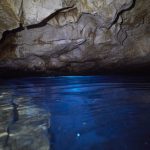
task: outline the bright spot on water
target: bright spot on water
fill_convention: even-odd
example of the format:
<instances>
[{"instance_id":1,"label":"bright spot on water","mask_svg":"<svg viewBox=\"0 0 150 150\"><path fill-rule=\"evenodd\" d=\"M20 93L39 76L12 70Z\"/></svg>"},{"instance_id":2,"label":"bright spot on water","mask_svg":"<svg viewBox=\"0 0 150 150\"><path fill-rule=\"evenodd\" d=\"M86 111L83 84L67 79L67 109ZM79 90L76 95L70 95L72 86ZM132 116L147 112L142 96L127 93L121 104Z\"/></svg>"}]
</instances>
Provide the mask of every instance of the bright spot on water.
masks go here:
<instances>
[{"instance_id":1,"label":"bright spot on water","mask_svg":"<svg viewBox=\"0 0 150 150\"><path fill-rule=\"evenodd\" d=\"M80 133L77 133L77 137L80 137Z\"/></svg>"},{"instance_id":2,"label":"bright spot on water","mask_svg":"<svg viewBox=\"0 0 150 150\"><path fill-rule=\"evenodd\" d=\"M88 123L84 122L83 121L83 125L86 125Z\"/></svg>"}]
</instances>

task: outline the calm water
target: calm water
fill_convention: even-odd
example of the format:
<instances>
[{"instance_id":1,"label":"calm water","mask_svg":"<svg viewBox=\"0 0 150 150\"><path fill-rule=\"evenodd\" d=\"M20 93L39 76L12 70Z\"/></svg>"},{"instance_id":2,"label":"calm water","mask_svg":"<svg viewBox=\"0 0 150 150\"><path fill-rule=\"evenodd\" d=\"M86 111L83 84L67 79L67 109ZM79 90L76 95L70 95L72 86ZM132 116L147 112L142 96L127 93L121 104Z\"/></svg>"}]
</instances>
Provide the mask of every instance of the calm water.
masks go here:
<instances>
[{"instance_id":1,"label":"calm water","mask_svg":"<svg viewBox=\"0 0 150 150\"><path fill-rule=\"evenodd\" d=\"M147 77L131 77L127 76L122 77L116 76L91 76L81 77L70 76L68 77L56 77L32 78L7 80L0 80L0 150L150 150L150 79Z\"/></svg>"}]
</instances>

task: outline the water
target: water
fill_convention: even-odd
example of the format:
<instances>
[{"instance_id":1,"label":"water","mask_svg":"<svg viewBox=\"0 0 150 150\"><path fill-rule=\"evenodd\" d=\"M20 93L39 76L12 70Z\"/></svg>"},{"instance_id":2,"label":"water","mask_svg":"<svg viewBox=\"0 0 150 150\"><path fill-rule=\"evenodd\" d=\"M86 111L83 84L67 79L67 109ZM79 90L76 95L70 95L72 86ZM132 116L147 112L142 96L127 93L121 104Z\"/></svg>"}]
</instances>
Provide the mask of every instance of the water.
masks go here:
<instances>
[{"instance_id":1,"label":"water","mask_svg":"<svg viewBox=\"0 0 150 150\"><path fill-rule=\"evenodd\" d=\"M142 77L126 76L122 77L116 76L91 76L81 77L70 76L68 77L54 77L34 78L30 78L7 80L1 80L0 83L0 149L5 150L9 149L14 150L150 150L150 79L147 77Z\"/></svg>"}]
</instances>

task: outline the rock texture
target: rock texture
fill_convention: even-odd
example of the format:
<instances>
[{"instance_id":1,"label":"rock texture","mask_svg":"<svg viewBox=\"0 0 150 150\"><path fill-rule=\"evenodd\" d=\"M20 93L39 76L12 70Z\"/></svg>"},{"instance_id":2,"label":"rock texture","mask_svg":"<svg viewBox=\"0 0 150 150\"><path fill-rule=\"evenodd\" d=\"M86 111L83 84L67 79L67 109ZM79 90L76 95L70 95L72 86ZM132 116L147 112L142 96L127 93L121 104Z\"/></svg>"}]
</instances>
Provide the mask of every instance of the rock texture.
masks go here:
<instances>
[{"instance_id":1,"label":"rock texture","mask_svg":"<svg viewBox=\"0 0 150 150\"><path fill-rule=\"evenodd\" d=\"M25 28L18 28L17 30L10 32L6 32L1 40L0 47L0 71L9 70L17 70L27 72L39 72L51 74L58 74L103 72L104 70L131 69L138 69L141 67L150 65L150 9L150 3L146 0L72 0L74 1L66 0L43 0L45 1L37 0L12 0L8 3L10 4L15 17L10 16L8 10L3 8L0 9L6 17L6 18L12 18L5 21L10 26L4 28L0 23L0 32L14 28L20 24ZM4 2L0 4L2 8ZM1 15L0 20L4 19Z\"/></svg>"},{"instance_id":2,"label":"rock texture","mask_svg":"<svg viewBox=\"0 0 150 150\"><path fill-rule=\"evenodd\" d=\"M39 108L33 104L29 103L31 102L31 98L30 96L26 96L26 98L20 91L21 95L17 94L18 92L19 94L18 90L16 93L11 89L3 90L5 89L0 89L0 123L1 121L0 130L0 149L3 150L50 150L50 144L49 139L50 141L50 135L48 131L50 127L50 114L44 111L43 109Z\"/></svg>"},{"instance_id":3,"label":"rock texture","mask_svg":"<svg viewBox=\"0 0 150 150\"><path fill-rule=\"evenodd\" d=\"M1 0L0 3L0 39L2 38L2 34L5 30L9 30L15 28L19 26L19 19L17 15L16 15L14 11L14 7L12 6L11 1L5 0Z\"/></svg>"}]
</instances>

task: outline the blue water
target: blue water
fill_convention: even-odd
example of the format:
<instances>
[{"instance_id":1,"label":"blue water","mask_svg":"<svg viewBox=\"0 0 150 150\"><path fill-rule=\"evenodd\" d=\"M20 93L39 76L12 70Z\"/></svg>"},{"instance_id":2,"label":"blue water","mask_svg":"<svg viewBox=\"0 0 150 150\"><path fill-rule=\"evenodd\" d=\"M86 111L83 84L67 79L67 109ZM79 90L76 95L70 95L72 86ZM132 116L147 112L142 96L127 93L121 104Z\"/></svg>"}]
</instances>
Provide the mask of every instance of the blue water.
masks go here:
<instances>
[{"instance_id":1,"label":"blue water","mask_svg":"<svg viewBox=\"0 0 150 150\"><path fill-rule=\"evenodd\" d=\"M21 96L24 97L30 97L30 101L26 101L31 105L35 106L51 114L50 119L50 128L47 129L48 134L47 138L49 138L51 150L150 150L150 81L148 77L120 76L70 76L66 77L52 77L34 78L30 78L7 80L1 80L0 91L11 91L13 97ZM32 113L32 111L27 113Z\"/></svg>"}]
</instances>

